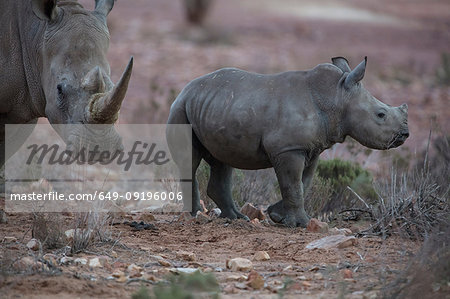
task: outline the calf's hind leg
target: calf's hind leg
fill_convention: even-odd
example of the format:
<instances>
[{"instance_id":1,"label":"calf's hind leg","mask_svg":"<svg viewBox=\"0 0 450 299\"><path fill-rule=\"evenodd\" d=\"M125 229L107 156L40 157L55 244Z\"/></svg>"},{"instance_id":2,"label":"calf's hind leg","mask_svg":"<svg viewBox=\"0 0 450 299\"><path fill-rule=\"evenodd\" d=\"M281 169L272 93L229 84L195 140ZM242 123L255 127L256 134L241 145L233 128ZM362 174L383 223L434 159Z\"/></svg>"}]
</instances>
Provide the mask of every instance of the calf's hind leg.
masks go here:
<instances>
[{"instance_id":1,"label":"calf's hind leg","mask_svg":"<svg viewBox=\"0 0 450 299\"><path fill-rule=\"evenodd\" d=\"M210 176L207 189L207 194L217 205L221 210L221 217L232 219L239 218L249 220L249 218L238 211L232 198L231 191L231 184L232 174L233 168L211 157L206 160L210 166Z\"/></svg>"}]
</instances>

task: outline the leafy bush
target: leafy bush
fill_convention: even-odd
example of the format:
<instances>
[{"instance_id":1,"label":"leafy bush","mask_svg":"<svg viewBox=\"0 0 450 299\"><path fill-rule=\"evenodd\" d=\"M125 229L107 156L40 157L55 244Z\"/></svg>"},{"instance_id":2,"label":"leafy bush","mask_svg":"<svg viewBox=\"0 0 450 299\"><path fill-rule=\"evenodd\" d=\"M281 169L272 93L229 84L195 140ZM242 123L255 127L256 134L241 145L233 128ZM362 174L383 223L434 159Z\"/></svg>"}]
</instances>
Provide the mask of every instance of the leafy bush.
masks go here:
<instances>
[{"instance_id":1,"label":"leafy bush","mask_svg":"<svg viewBox=\"0 0 450 299\"><path fill-rule=\"evenodd\" d=\"M308 200L309 205L314 204L315 208L308 207L309 210L312 210L311 214L332 213L338 212L342 210L360 206L361 202L346 188L349 187L357 193L362 198L367 202L371 203L376 201L377 195L372 185L373 178L371 174L357 163L338 159L331 160L321 160L318 165L315 178L309 194L310 200ZM319 198L312 192L317 192L318 190L324 198ZM328 194L331 188L331 195ZM330 196L327 201L326 196Z\"/></svg>"}]
</instances>

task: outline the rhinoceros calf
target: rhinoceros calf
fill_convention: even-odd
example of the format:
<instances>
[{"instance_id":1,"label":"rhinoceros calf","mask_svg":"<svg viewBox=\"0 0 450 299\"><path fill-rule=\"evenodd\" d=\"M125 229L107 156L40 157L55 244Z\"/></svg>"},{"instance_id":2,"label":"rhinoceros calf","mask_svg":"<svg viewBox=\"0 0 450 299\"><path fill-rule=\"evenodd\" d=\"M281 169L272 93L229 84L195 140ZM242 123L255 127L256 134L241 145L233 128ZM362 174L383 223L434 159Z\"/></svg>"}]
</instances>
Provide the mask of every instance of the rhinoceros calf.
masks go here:
<instances>
[{"instance_id":1,"label":"rhinoceros calf","mask_svg":"<svg viewBox=\"0 0 450 299\"><path fill-rule=\"evenodd\" d=\"M336 143L342 143L348 135L363 145L373 149L385 150L402 145L409 135L407 123L407 105L392 107L376 99L364 88L361 82L365 73L367 58L351 71L346 58L336 57L329 63L321 64L309 71L293 71L270 75L256 74L233 68L222 69L193 80L184 88L171 107L168 124L192 124L192 165L185 165L183 150L174 146L170 148L174 159L182 172L192 167L192 213L199 210L199 196L195 172L202 158L209 164L211 169L207 192L222 211L221 216L231 218L246 218L236 208L231 196L231 178L233 168L250 169L274 168L280 187L282 199L267 209L272 220L290 227L307 225L309 218L304 209L304 195L309 187L321 153ZM172 133L169 128L167 135L170 146Z\"/></svg>"},{"instance_id":2,"label":"rhinoceros calf","mask_svg":"<svg viewBox=\"0 0 450 299\"><path fill-rule=\"evenodd\" d=\"M132 69L132 57L119 82L115 86L110 78L110 69L106 56L109 45L109 34L106 22L106 18L114 4L114 0L96 0L94 12L86 10L76 1L36 0L1 0L0 5L1 16L0 24L0 167L5 163L5 142L9 142L9 150L12 145L19 147L30 132L23 132L15 136L14 140L5 141L5 124L19 124L36 123L38 117L46 117L53 124L113 124L117 119L119 110L126 92ZM102 128L94 134L106 140L112 150L121 148L121 139L111 125ZM69 150L75 151L81 142L79 129L58 132L66 142Z\"/></svg>"}]
</instances>

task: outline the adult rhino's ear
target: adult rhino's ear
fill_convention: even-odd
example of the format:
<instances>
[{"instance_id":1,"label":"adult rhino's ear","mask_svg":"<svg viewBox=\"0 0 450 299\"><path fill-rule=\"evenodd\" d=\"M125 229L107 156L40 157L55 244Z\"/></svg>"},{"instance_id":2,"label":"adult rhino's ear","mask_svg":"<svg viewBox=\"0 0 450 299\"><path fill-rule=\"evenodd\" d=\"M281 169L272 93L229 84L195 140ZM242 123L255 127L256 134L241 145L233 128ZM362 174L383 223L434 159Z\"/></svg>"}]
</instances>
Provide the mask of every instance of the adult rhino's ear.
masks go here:
<instances>
[{"instance_id":1,"label":"adult rhino's ear","mask_svg":"<svg viewBox=\"0 0 450 299\"><path fill-rule=\"evenodd\" d=\"M364 60L354 69L352 70L346 78L344 82L344 87L348 89L349 88L350 88L363 79L365 72L367 61L367 55Z\"/></svg>"},{"instance_id":2,"label":"adult rhino's ear","mask_svg":"<svg viewBox=\"0 0 450 299\"><path fill-rule=\"evenodd\" d=\"M351 72L348 61L343 57L335 57L331 59L333 60L332 61L333 65L337 66L340 69L345 73L346 72Z\"/></svg>"},{"instance_id":3,"label":"adult rhino's ear","mask_svg":"<svg viewBox=\"0 0 450 299\"><path fill-rule=\"evenodd\" d=\"M115 0L95 0L95 12L97 12L102 15L107 16L112 9L114 5Z\"/></svg>"},{"instance_id":4,"label":"adult rhino's ear","mask_svg":"<svg viewBox=\"0 0 450 299\"><path fill-rule=\"evenodd\" d=\"M57 13L56 0L32 0L32 9L35 15L39 18L43 20L48 20L48 21L56 19Z\"/></svg>"}]
</instances>

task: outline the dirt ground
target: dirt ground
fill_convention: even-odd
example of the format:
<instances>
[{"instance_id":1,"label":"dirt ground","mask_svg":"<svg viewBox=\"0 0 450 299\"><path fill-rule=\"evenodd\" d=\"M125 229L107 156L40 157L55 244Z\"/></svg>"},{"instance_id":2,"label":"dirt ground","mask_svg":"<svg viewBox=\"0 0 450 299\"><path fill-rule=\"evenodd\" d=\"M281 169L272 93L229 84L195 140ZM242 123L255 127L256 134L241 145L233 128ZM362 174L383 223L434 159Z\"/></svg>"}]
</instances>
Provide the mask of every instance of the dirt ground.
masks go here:
<instances>
[{"instance_id":1,"label":"dirt ground","mask_svg":"<svg viewBox=\"0 0 450 299\"><path fill-rule=\"evenodd\" d=\"M118 0L108 18L111 37L109 56L113 81L118 79L130 56L134 56L135 66L127 95L119 119L120 123L165 123L171 103L183 86L196 77L226 66L232 66L256 72L269 73L297 69L308 69L335 56L346 56L353 67L368 55L368 69L364 80L366 88L376 97L391 105L398 105L405 102L409 104L409 124L411 136L404 145L412 154L421 151L426 144L430 126L439 134L448 134L450 127L450 88L439 81L442 53L450 53L450 3L445 0L390 1L350 0L345 2L332 0L320 1L216 0L204 28L189 27L184 22L180 1L150 0ZM126 214L110 229L118 242L96 244L72 258L87 258L102 257L106 261L100 268L71 263L20 274L11 268L14 261L28 255L38 258L47 253L64 256L63 249L33 252L24 245L31 239L32 214L8 214L8 222L0 225L0 298L128 298L143 284L151 289L154 281L163 280L171 268L194 268L213 273L219 282L222 298L272 298L283 295L287 298L377 298L383 289L397 277L420 247L421 243L394 236L384 239L377 237L358 238L356 245L341 249L321 250L307 250L305 245L328 234L306 232L305 228L290 229L274 226L264 222L260 225L239 221L228 222L220 218L204 224L178 222L176 215L157 214L153 223L159 230L134 231L122 221L136 216ZM265 285L260 291L248 287L240 279L250 271L234 272L226 268L225 261L236 256L253 260L254 270L264 277ZM146 280L119 281L110 275L119 270L125 272L132 263L142 268ZM254 261L254 253L261 250L271 255L269 261ZM339 223L340 227L347 227L356 232L368 223ZM179 256L180 251L195 253L195 259L189 262ZM73 221L73 216L65 215L62 219L67 226ZM82 0L86 7L93 8L94 1ZM352 278L345 278L344 269L352 270ZM15 237L13 242L4 241L4 237ZM160 263L161 258L169 264Z\"/></svg>"},{"instance_id":2,"label":"dirt ground","mask_svg":"<svg viewBox=\"0 0 450 299\"><path fill-rule=\"evenodd\" d=\"M120 224L112 226L113 233L121 240L114 244L106 243L93 246L85 253L76 254L74 258L91 258L101 256L108 256L108 263L100 268L93 268L86 265L59 265L40 274L22 274L2 276L0 287L4 298L83 298L87 297L110 298L126 298L136 291L142 282L138 280L130 283L119 282L110 276L119 268L126 272L126 268L133 263L143 268L144 275L150 276L152 280L163 280L171 268L193 268L214 273L221 287L226 290L222 293L222 298L271 298L276 297L285 283L289 282L289 287L284 294L288 298L320 298L337 297L340 293L348 298L375 298L379 295L380 289L395 278L418 248L419 244L395 237L384 240L378 237L359 238L356 245L341 249L319 250L311 250L305 249L306 244L329 234L311 233L300 228L288 229L267 224L256 225L242 220L231 222L217 218L205 224L179 222L177 215L156 215L156 221L151 222L158 227L157 231L133 231L129 225ZM0 226L0 235L18 238L17 243L1 243L3 267L9 265L22 256L29 254L22 240L30 240L30 215L10 215L8 224ZM235 276L248 275L248 271L232 271L226 268L226 260L237 257L246 258L253 261L254 270L264 277L265 287L259 291L248 287ZM254 261L254 254L258 251L266 251L271 259L266 261ZM195 259L189 262L178 255L182 250L195 254ZM344 269L350 269L353 274L351 278L344 277ZM171 264L164 266L160 264L158 255ZM348 226L354 230L359 230L358 225ZM71 216L65 216L66 222L70 222Z\"/></svg>"}]
</instances>

